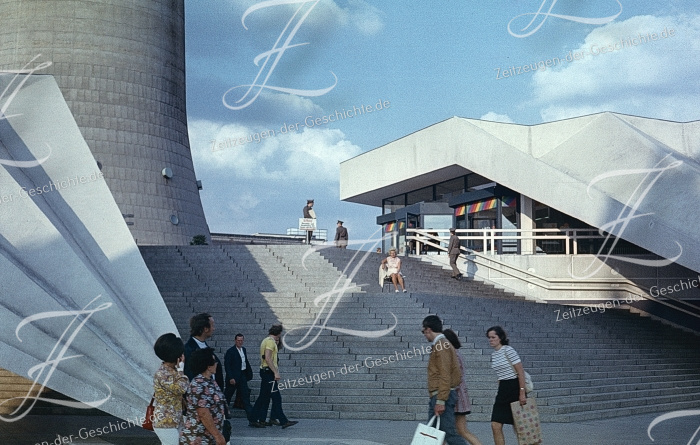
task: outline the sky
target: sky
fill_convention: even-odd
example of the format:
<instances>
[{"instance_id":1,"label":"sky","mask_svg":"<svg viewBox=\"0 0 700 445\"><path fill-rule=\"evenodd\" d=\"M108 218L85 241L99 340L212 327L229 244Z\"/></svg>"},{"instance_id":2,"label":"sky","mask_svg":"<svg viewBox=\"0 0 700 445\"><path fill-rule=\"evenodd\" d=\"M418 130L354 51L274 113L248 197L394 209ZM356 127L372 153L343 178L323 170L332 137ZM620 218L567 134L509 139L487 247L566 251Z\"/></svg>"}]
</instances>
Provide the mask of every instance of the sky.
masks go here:
<instances>
[{"instance_id":1,"label":"sky","mask_svg":"<svg viewBox=\"0 0 700 445\"><path fill-rule=\"evenodd\" d=\"M204 183L200 194L211 231L237 234L286 233L286 229L296 227L307 198L314 198L319 228L327 229L332 240L337 219L344 220L351 239L378 237L376 220L382 209L339 200L339 163L453 116L530 125L606 111L684 122L700 119L700 51L700 4L695 0L660 1L620 0L506 0L460 1L432 0L428 2L341 0L296 1L292 0L190 0L186 2L186 58L188 122L191 146L197 177ZM354 108L371 106L373 111L355 114Z\"/></svg>"}]
</instances>

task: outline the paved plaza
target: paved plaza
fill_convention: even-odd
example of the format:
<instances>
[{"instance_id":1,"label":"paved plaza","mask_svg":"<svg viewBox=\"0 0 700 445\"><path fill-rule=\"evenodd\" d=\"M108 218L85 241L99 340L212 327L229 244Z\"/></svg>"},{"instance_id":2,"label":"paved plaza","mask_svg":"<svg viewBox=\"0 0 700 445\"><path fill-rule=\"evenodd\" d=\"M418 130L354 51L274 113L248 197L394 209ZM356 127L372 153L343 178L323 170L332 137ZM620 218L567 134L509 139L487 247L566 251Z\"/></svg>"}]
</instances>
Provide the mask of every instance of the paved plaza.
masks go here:
<instances>
[{"instance_id":1,"label":"paved plaza","mask_svg":"<svg viewBox=\"0 0 700 445\"><path fill-rule=\"evenodd\" d=\"M278 427L255 429L248 426L245 419L235 417L232 421L234 435L230 445L276 445L409 445L417 422L395 421L339 420L311 420L299 419L299 424L284 430ZM61 444L102 445L106 444L125 445L158 445L159 441L154 434L137 427L116 430L120 421L114 417L104 416L37 416L29 415L19 421L11 423L0 422L0 445L52 445ZM647 435L647 427L658 415L645 415L567 424L563 423L543 423L544 444L553 445L641 445L645 444L664 445L688 445L700 426L700 411L694 415L660 422L652 431L654 442ZM468 426L480 439L484 445L493 444L489 422L471 422ZM518 444L511 430L507 430L506 435L507 445ZM109 431L111 422L113 431L90 438L89 432L98 430ZM62 441L57 441L59 433Z\"/></svg>"}]
</instances>

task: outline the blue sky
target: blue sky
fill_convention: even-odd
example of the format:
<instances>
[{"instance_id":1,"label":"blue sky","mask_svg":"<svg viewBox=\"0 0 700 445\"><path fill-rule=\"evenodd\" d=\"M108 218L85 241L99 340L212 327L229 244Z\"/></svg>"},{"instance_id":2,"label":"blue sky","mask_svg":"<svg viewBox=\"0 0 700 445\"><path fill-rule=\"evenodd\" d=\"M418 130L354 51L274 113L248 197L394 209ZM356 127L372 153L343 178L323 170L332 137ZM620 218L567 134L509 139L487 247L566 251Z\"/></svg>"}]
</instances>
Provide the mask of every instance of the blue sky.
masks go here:
<instances>
[{"instance_id":1,"label":"blue sky","mask_svg":"<svg viewBox=\"0 0 700 445\"><path fill-rule=\"evenodd\" d=\"M697 1L579 0L487 0L479 2L435 0L427 2L340 0L301 1L191 0L186 2L187 105L190 140L196 172L205 187L201 192L206 217L213 232L242 233L282 233L295 226L307 198L315 198L319 227L334 232L336 219L343 219L352 239L371 236L376 230L375 219L382 209L339 201L338 163L452 116L532 124L606 111L681 121L700 120L700 61L700 6ZM389 107L334 122L323 122L323 117L381 101ZM264 56L256 67L254 58L274 48L281 35L282 41L299 25L283 54L273 53L265 66ZM301 126L308 116L321 119L316 127ZM266 88L254 88L243 97L258 75L257 85L265 84ZM296 129L281 134L283 125L292 124ZM250 136L251 142L233 145L235 141ZM656 32L657 40L638 39ZM289 94L290 90L306 90L306 94ZM526 64L539 70L522 72Z\"/></svg>"}]
</instances>

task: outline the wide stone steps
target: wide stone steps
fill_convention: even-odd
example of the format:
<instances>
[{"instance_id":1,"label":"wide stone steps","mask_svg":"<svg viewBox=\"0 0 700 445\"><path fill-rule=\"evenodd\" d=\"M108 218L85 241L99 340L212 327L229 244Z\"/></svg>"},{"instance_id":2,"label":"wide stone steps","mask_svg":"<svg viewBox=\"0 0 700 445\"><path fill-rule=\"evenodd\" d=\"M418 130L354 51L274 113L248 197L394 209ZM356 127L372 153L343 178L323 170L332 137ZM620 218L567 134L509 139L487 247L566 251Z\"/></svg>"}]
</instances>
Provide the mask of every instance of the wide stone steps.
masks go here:
<instances>
[{"instance_id":1,"label":"wide stone steps","mask_svg":"<svg viewBox=\"0 0 700 445\"><path fill-rule=\"evenodd\" d=\"M497 289L492 285L481 281L456 281L450 278L450 272L432 264L428 264L418 259L409 257L401 257L401 272L405 277L406 287L410 292L423 293L430 293L440 295L470 295L491 296L509 299L515 299L514 294ZM347 274L354 272L353 280L358 283L362 283L364 291L375 292L380 290L378 282L378 269L381 262L387 256L376 253L368 253L355 256L355 251L345 249L329 248L321 248L319 253L341 271Z\"/></svg>"},{"instance_id":2,"label":"wide stone steps","mask_svg":"<svg viewBox=\"0 0 700 445\"><path fill-rule=\"evenodd\" d=\"M564 421L600 419L629 412L660 412L700 405L700 356L696 338L648 319L619 310L608 310L558 322L555 310L564 311L567 307L529 302L480 282L450 280L448 271L408 258L401 269L407 276L408 294L382 293L377 283L377 268L383 256L372 253L365 257L357 255L354 265L349 263L354 251L328 248L310 254L306 246L215 246L183 246L175 248L141 248L143 253L184 340L188 337L188 320L194 313L209 312L216 318L216 333L209 342L221 357L233 345L235 333L244 332L253 367L258 368L256 349L272 323L283 322L287 335L279 356L282 379L298 384L283 390L284 409L289 418L311 418L425 420L427 400L426 377L427 355L406 356L406 352L419 351L428 345L420 331L421 320L430 313L438 314L459 334L473 409L470 420L488 421L497 385L496 378L490 367L491 351L484 334L488 327L499 324L506 329L527 370L532 374L543 421ZM395 328L383 336L372 338L345 334L342 330L372 331L388 329L396 324ZM314 300L348 281L359 284L343 295L323 295L317 305ZM254 398L260 390L257 372L251 386ZM308 328L317 317L324 330Z\"/></svg>"}]
</instances>

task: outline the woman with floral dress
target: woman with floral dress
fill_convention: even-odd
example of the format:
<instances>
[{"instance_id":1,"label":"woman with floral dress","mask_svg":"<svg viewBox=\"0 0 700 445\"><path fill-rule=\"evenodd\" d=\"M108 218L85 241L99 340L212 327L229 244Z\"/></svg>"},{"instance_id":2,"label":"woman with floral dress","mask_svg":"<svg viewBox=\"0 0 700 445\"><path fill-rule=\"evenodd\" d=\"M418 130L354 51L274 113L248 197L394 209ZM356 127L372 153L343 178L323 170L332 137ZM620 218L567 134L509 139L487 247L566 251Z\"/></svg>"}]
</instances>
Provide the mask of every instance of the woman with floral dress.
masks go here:
<instances>
[{"instance_id":1,"label":"woman with floral dress","mask_svg":"<svg viewBox=\"0 0 700 445\"><path fill-rule=\"evenodd\" d=\"M186 394L186 409L179 441L180 445L225 445L226 442L221 432L225 418L225 396L214 379L217 363L212 348L203 348L193 352L189 359L188 365L195 375Z\"/></svg>"},{"instance_id":2,"label":"woman with floral dress","mask_svg":"<svg viewBox=\"0 0 700 445\"><path fill-rule=\"evenodd\" d=\"M179 429L182 419L182 401L190 382L181 370L184 363L184 346L182 340L173 333L168 333L159 337L154 345L154 352L163 362L153 377L154 393L154 408L152 421L154 430L163 445L178 445Z\"/></svg>"}]
</instances>

